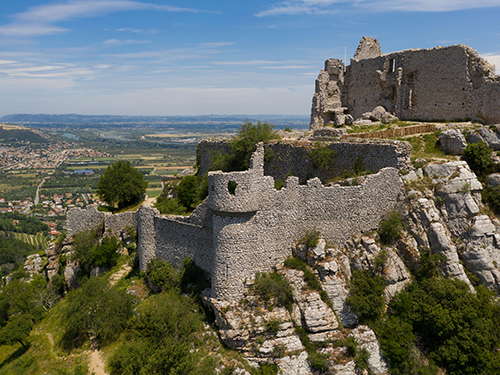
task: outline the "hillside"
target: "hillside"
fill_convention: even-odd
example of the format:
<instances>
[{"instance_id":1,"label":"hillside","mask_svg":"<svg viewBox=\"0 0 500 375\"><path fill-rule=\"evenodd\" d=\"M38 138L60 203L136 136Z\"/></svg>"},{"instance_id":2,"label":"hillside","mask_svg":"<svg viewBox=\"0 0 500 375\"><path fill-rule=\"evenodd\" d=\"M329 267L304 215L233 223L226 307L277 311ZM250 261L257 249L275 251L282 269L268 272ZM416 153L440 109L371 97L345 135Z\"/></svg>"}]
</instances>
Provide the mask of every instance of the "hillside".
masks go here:
<instances>
[{"instance_id":1,"label":"hillside","mask_svg":"<svg viewBox=\"0 0 500 375\"><path fill-rule=\"evenodd\" d=\"M92 210L74 210L67 220L71 236L50 245L35 272L41 273L15 301L28 293L29 306L7 302L20 288L16 279L2 290L0 305L4 311L0 337L11 345L1 347L0 374L51 372L65 374L86 374L91 355L97 348L109 374L213 374L394 374L494 374L500 370L500 308L497 297L500 287L500 222L495 215L500 212L499 161L492 149L500 148L498 129L468 123L444 125L439 131L405 137L413 148L400 141L347 141L295 132L281 132L281 140L268 140L266 146L274 152L265 162L264 145L248 155L248 171L211 173L208 184L209 197L188 216L163 216L146 206L133 213L105 215ZM170 183L163 201L192 210L199 200L197 176L188 176ZM378 209L390 206L376 222L356 223L357 215L324 218L318 211L332 212L339 207L368 202L374 197L370 204L359 208L378 218ZM287 176L286 168L299 168L285 157L300 154L305 181L308 171L316 170L318 177L301 183L299 177ZM295 193L311 196L302 214L293 198ZM241 186L251 186L259 200L241 199ZM376 164L382 155L399 155L390 162L400 169ZM337 170L341 153L352 158L352 165ZM286 177L283 186L270 176L257 174L265 170ZM279 230L291 231L300 223L291 238L276 238ZM99 224L92 232L85 231L95 215ZM343 236L356 224L360 229L345 240ZM131 273L119 272L127 262L131 267ZM218 238L215 245L208 244L206 238ZM290 211L296 223L285 220ZM215 199L223 191L229 199ZM207 260L213 250L214 266ZM18 340L7 332L19 332ZM48 289L43 274L51 279ZM196 232L191 239L186 228ZM161 259L169 258L176 268ZM192 260L183 257L189 250ZM70 358L63 367L62 358Z\"/></svg>"}]
</instances>

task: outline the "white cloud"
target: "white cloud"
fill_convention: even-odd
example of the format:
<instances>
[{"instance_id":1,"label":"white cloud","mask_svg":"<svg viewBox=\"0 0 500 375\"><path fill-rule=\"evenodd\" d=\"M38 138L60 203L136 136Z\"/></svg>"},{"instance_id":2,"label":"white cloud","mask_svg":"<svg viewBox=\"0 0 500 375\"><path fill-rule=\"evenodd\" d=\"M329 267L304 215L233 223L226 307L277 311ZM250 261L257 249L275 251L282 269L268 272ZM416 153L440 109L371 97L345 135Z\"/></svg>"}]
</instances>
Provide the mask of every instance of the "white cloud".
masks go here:
<instances>
[{"instance_id":1,"label":"white cloud","mask_svg":"<svg viewBox=\"0 0 500 375\"><path fill-rule=\"evenodd\" d=\"M441 12L480 8L489 7L500 7L500 0L483 0L479 1L469 0L288 0L274 3L266 10L256 13L257 17L285 15L291 15L304 14L308 15L329 14L338 12L341 6L349 5L358 10L375 11L379 12L396 11L421 12Z\"/></svg>"},{"instance_id":2,"label":"white cloud","mask_svg":"<svg viewBox=\"0 0 500 375\"><path fill-rule=\"evenodd\" d=\"M20 37L60 34L69 30L54 25L55 23L75 18L82 18L100 16L109 13L122 11L145 10L151 10L171 12L191 12L195 13L200 11L195 9L154 4L131 0L71 0L61 3L53 3L32 7L25 11L11 16L14 20L11 24L0 26L0 34L10 36L22 36Z\"/></svg>"},{"instance_id":3,"label":"white cloud","mask_svg":"<svg viewBox=\"0 0 500 375\"><path fill-rule=\"evenodd\" d=\"M103 42L102 43L103 45L110 46L117 46L133 44L148 44L152 43L151 41L147 40L141 40L143 41L138 40L134 40L130 39L126 40L110 39Z\"/></svg>"},{"instance_id":4,"label":"white cloud","mask_svg":"<svg viewBox=\"0 0 500 375\"><path fill-rule=\"evenodd\" d=\"M497 75L500 74L500 54L495 54L489 53L491 54L485 54L480 57L482 57L492 64L495 65Z\"/></svg>"}]
</instances>

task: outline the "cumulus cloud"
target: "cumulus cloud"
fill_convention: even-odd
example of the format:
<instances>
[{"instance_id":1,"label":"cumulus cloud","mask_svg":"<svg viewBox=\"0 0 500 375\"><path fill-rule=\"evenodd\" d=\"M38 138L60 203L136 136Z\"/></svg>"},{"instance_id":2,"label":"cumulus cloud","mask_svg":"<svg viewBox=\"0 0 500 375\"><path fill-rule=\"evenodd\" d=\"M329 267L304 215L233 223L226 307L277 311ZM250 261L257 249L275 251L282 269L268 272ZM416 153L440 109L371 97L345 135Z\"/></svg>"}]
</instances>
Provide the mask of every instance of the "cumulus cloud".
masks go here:
<instances>
[{"instance_id":1,"label":"cumulus cloud","mask_svg":"<svg viewBox=\"0 0 500 375\"><path fill-rule=\"evenodd\" d=\"M195 9L166 5L162 5L131 0L70 0L66 2L46 4L32 7L25 11L12 15L13 22L4 26L0 26L0 34L10 36L18 36L22 37L47 35L64 33L69 30L54 25L55 23L75 18L83 18L99 16L109 13L122 11L145 10L151 10L171 12L191 12L195 13L200 11Z\"/></svg>"},{"instance_id":2,"label":"cumulus cloud","mask_svg":"<svg viewBox=\"0 0 500 375\"><path fill-rule=\"evenodd\" d=\"M487 0L481 1L459 0L288 0L272 4L268 9L257 13L257 17L304 14L309 15L326 14L338 12L341 6L348 6L360 10L384 12L391 11L426 12L442 12L500 6L500 0Z\"/></svg>"}]
</instances>

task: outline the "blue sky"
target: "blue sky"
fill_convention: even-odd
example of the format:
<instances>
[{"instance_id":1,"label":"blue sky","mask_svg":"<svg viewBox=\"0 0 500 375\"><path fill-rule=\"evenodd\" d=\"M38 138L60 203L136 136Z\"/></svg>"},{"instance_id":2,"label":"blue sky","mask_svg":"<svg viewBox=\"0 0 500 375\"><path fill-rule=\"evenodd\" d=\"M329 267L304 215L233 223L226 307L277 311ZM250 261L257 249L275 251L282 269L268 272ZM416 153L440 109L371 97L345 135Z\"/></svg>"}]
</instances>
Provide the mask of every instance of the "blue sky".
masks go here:
<instances>
[{"instance_id":1,"label":"blue sky","mask_svg":"<svg viewBox=\"0 0 500 375\"><path fill-rule=\"evenodd\" d=\"M244 114L309 114L314 82L326 58L344 58L344 45L347 51L347 60L353 55L361 36L371 36L379 39L383 53L412 48L431 48L437 45L467 44L500 68L500 0L298 0L276 1L270 0L222 1L176 0L169 1L149 0L5 0L0 2L0 116L16 113L58 113L143 115Z\"/></svg>"}]
</instances>

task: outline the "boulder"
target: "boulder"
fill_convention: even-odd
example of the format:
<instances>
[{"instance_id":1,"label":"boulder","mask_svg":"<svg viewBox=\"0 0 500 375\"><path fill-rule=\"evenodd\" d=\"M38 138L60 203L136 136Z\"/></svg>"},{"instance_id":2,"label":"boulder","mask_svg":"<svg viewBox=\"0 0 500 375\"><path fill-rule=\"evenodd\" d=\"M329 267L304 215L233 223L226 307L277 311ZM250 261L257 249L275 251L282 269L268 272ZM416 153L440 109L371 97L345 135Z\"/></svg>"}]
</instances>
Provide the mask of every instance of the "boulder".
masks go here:
<instances>
[{"instance_id":1,"label":"boulder","mask_svg":"<svg viewBox=\"0 0 500 375\"><path fill-rule=\"evenodd\" d=\"M382 122L383 123L387 123L394 120L397 120L397 117L386 111L384 107L382 106L378 106L375 108L370 112L367 112L362 115L362 119L366 120Z\"/></svg>"},{"instance_id":2,"label":"boulder","mask_svg":"<svg viewBox=\"0 0 500 375\"><path fill-rule=\"evenodd\" d=\"M497 132L496 131L492 131L489 127L482 127L478 129L478 132L481 136L490 149L495 150L500 150L500 138Z\"/></svg>"},{"instance_id":3,"label":"boulder","mask_svg":"<svg viewBox=\"0 0 500 375\"><path fill-rule=\"evenodd\" d=\"M493 188L500 185L500 173L495 173L488 176L488 182Z\"/></svg>"},{"instance_id":4,"label":"boulder","mask_svg":"<svg viewBox=\"0 0 500 375\"><path fill-rule=\"evenodd\" d=\"M484 139L481 137L482 136L475 131L473 131L469 133L466 138L468 144L469 143L473 143L473 144L477 143L481 141L484 142Z\"/></svg>"},{"instance_id":5,"label":"boulder","mask_svg":"<svg viewBox=\"0 0 500 375\"><path fill-rule=\"evenodd\" d=\"M450 129L443 132L439 135L439 139L441 147L446 154L455 155L463 155L465 149L467 145L465 138L460 130L456 129Z\"/></svg>"}]
</instances>

